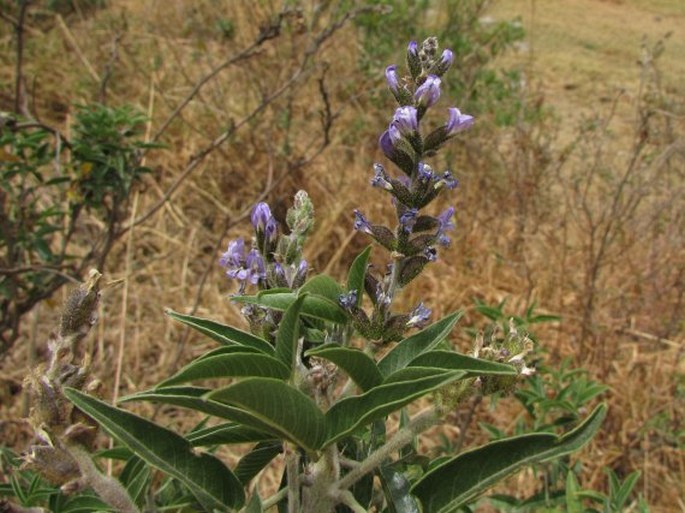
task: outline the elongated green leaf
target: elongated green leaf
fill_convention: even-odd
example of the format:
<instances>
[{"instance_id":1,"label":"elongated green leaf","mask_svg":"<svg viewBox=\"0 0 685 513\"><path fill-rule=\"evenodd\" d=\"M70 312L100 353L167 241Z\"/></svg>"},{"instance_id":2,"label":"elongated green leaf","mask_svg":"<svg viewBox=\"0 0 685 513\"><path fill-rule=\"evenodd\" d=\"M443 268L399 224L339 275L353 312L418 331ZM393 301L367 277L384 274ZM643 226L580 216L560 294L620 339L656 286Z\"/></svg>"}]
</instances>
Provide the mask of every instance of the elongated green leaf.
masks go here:
<instances>
[{"instance_id":1,"label":"elongated green leaf","mask_svg":"<svg viewBox=\"0 0 685 513\"><path fill-rule=\"evenodd\" d=\"M142 459L185 484L205 508L226 511L230 508L240 508L244 502L244 494L242 485L236 477L220 460L209 454L198 454L193 451L189 442L174 432L135 415L105 403L71 388L65 388L65 394L78 408L98 422L108 433L126 445Z\"/></svg>"},{"instance_id":2,"label":"elongated green leaf","mask_svg":"<svg viewBox=\"0 0 685 513\"><path fill-rule=\"evenodd\" d=\"M324 297L308 294L306 297L302 306L301 315L340 324L347 322L347 315L337 302L334 302ZM293 292L277 292L266 294L261 293L256 296L237 296L231 299L237 302L259 305L281 311L285 311L291 304L295 302L298 296Z\"/></svg>"},{"instance_id":3,"label":"elongated green leaf","mask_svg":"<svg viewBox=\"0 0 685 513\"><path fill-rule=\"evenodd\" d=\"M282 443L279 441L266 441L258 444L247 454L241 459L235 469L235 475L245 486L278 455L282 452Z\"/></svg>"},{"instance_id":4,"label":"elongated green leaf","mask_svg":"<svg viewBox=\"0 0 685 513\"><path fill-rule=\"evenodd\" d=\"M286 367L289 376L296 364L295 360L297 355L298 346L298 342L300 335L300 323L299 316L302 305L307 296L302 295L288 307L279 325L276 337L276 356Z\"/></svg>"},{"instance_id":5,"label":"elongated green leaf","mask_svg":"<svg viewBox=\"0 0 685 513\"><path fill-rule=\"evenodd\" d=\"M368 264L368 262L372 246L369 245L356 257L349 269L347 280L348 291L357 290L357 306L360 306L363 298L364 286L364 282Z\"/></svg>"},{"instance_id":6,"label":"elongated green leaf","mask_svg":"<svg viewBox=\"0 0 685 513\"><path fill-rule=\"evenodd\" d=\"M483 375L517 375L516 369L511 365L479 359L451 351L429 351L412 360L408 366L417 366L430 367L454 370L463 370L474 376Z\"/></svg>"},{"instance_id":7,"label":"elongated green leaf","mask_svg":"<svg viewBox=\"0 0 685 513\"><path fill-rule=\"evenodd\" d=\"M249 353L258 354L264 354L264 352L258 350L251 347L245 346L233 345L231 346L221 346L200 355L194 360L197 361L201 359L214 357L219 355L240 353L243 354Z\"/></svg>"},{"instance_id":8,"label":"elongated green leaf","mask_svg":"<svg viewBox=\"0 0 685 513\"><path fill-rule=\"evenodd\" d=\"M226 345L231 345L236 344L257 349L267 354L273 354L274 350L273 346L263 339L256 336L233 327L210 320L198 317L183 314L167 309L166 314L170 317L208 336L219 343Z\"/></svg>"},{"instance_id":9,"label":"elongated green leaf","mask_svg":"<svg viewBox=\"0 0 685 513\"><path fill-rule=\"evenodd\" d=\"M381 483L388 506L388 513L420 513L419 507L416 500L410 493L410 484L406 476L389 465L382 465L379 470L379 475Z\"/></svg>"},{"instance_id":10,"label":"elongated green leaf","mask_svg":"<svg viewBox=\"0 0 685 513\"><path fill-rule=\"evenodd\" d=\"M342 399L332 406L326 413L326 421L328 434L324 447L351 434L359 428L385 416L424 395L462 377L464 373L460 371L454 371L434 370L433 374L413 380L380 385L361 395Z\"/></svg>"},{"instance_id":11,"label":"elongated green leaf","mask_svg":"<svg viewBox=\"0 0 685 513\"><path fill-rule=\"evenodd\" d=\"M256 489L255 489L252 496L247 505L245 509L245 513L263 513L263 508L261 500L258 493Z\"/></svg>"},{"instance_id":12,"label":"elongated green leaf","mask_svg":"<svg viewBox=\"0 0 685 513\"><path fill-rule=\"evenodd\" d=\"M383 378L374 360L362 351L355 348L344 347L337 344L327 344L307 351L307 355L323 358L332 362L345 371L356 384L364 391L366 391L378 385L382 382Z\"/></svg>"},{"instance_id":13,"label":"elongated green leaf","mask_svg":"<svg viewBox=\"0 0 685 513\"><path fill-rule=\"evenodd\" d=\"M448 336L456 323L462 316L464 312L456 312L436 322L422 330L401 341L379 361L378 368L385 377L393 372L408 365L410 362L421 354L432 349Z\"/></svg>"},{"instance_id":14,"label":"elongated green leaf","mask_svg":"<svg viewBox=\"0 0 685 513\"><path fill-rule=\"evenodd\" d=\"M103 502L99 497L87 495L79 495L68 499L66 503L59 508L60 513L91 513L95 511L99 512L108 511L113 511L112 507Z\"/></svg>"},{"instance_id":15,"label":"elongated green leaf","mask_svg":"<svg viewBox=\"0 0 685 513\"><path fill-rule=\"evenodd\" d=\"M306 282L299 290L300 295L306 292L318 296L324 297L337 304L339 297L344 291L337 281L327 275L321 274L313 277Z\"/></svg>"},{"instance_id":16,"label":"elongated green leaf","mask_svg":"<svg viewBox=\"0 0 685 513\"><path fill-rule=\"evenodd\" d=\"M197 380L216 378L256 376L269 377L280 379L287 379L291 372L282 362L271 356L261 353L228 353L195 360L181 370L175 375L160 383L157 387L164 387Z\"/></svg>"},{"instance_id":17,"label":"elongated green leaf","mask_svg":"<svg viewBox=\"0 0 685 513\"><path fill-rule=\"evenodd\" d=\"M412 488L412 493L418 497L422 504L424 513L447 513L454 512L497 482L511 473L530 463L553 459L577 450L590 440L598 430L606 414L606 406L602 404L597 407L580 426L560 437L547 433L537 433L500 440L461 454L428 472Z\"/></svg>"},{"instance_id":18,"label":"elongated green leaf","mask_svg":"<svg viewBox=\"0 0 685 513\"><path fill-rule=\"evenodd\" d=\"M130 496L136 504L141 505L145 496L144 493L149 483L150 475L150 468L145 461L138 457L133 455L127 462L119 477L120 481L124 484Z\"/></svg>"},{"instance_id":19,"label":"elongated green leaf","mask_svg":"<svg viewBox=\"0 0 685 513\"><path fill-rule=\"evenodd\" d=\"M236 406L252 415L261 425L252 425L258 429L262 429L262 425L270 426L270 431L288 439L308 450L315 450L319 448L324 439L326 433L324 416L313 400L298 390L282 381L269 378L249 378L211 393L207 397L213 400Z\"/></svg>"},{"instance_id":20,"label":"elongated green leaf","mask_svg":"<svg viewBox=\"0 0 685 513\"><path fill-rule=\"evenodd\" d=\"M237 444L255 442L260 442L274 439L273 435L271 435L262 431L235 423L225 423L218 425L209 427L194 431L186 435L186 439L195 447L216 445Z\"/></svg>"},{"instance_id":21,"label":"elongated green leaf","mask_svg":"<svg viewBox=\"0 0 685 513\"><path fill-rule=\"evenodd\" d=\"M236 407L207 399L206 395L212 391L207 388L183 386L156 389L141 392L122 398L119 402L126 402L138 400L143 400L184 407L193 410L251 426L266 433L272 433L271 426L261 423L250 414Z\"/></svg>"}]
</instances>

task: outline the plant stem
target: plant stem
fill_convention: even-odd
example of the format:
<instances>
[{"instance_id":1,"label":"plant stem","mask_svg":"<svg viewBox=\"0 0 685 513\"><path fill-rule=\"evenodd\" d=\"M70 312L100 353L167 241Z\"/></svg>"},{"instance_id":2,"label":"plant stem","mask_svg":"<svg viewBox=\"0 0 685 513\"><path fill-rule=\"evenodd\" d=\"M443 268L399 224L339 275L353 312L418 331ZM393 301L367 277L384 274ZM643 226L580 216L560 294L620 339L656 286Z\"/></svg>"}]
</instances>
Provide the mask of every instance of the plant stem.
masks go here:
<instances>
[{"instance_id":1,"label":"plant stem","mask_svg":"<svg viewBox=\"0 0 685 513\"><path fill-rule=\"evenodd\" d=\"M132 501L127 492L118 480L112 478L102 474L93 463L91 455L82 447L76 444L70 444L68 447L70 454L77 463L83 479L98 495L102 499L116 510L122 513L140 513L140 511Z\"/></svg>"},{"instance_id":2,"label":"plant stem","mask_svg":"<svg viewBox=\"0 0 685 513\"><path fill-rule=\"evenodd\" d=\"M416 435L441 421L435 407L429 407L418 414L410 421L408 425L395 433L386 443L371 454L356 467L334 484L334 489L333 493L337 495L342 491L348 489L367 474L382 464L393 452L397 451L411 442Z\"/></svg>"},{"instance_id":3,"label":"plant stem","mask_svg":"<svg viewBox=\"0 0 685 513\"><path fill-rule=\"evenodd\" d=\"M287 495L289 491L287 487L283 488L273 495L262 502L262 509L266 511L268 509L282 501Z\"/></svg>"}]
</instances>

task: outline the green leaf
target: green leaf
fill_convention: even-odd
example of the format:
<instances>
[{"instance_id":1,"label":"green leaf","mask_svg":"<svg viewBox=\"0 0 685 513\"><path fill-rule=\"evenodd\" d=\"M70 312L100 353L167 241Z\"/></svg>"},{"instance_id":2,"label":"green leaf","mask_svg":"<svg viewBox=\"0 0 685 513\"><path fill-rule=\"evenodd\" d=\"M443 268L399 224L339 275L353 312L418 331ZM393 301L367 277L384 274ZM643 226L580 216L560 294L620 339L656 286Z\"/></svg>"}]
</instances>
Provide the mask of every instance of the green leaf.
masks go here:
<instances>
[{"instance_id":1,"label":"green leaf","mask_svg":"<svg viewBox=\"0 0 685 513\"><path fill-rule=\"evenodd\" d=\"M326 298L335 303L337 303L339 297L344 291L337 281L327 275L321 274L313 277L306 282L299 290L299 294L308 293Z\"/></svg>"},{"instance_id":2,"label":"green leaf","mask_svg":"<svg viewBox=\"0 0 685 513\"><path fill-rule=\"evenodd\" d=\"M276 337L276 356L285 365L289 375L296 367L296 359L300 334L300 323L299 316L302 305L307 295L302 295L288 307L279 325Z\"/></svg>"},{"instance_id":3,"label":"green leaf","mask_svg":"<svg viewBox=\"0 0 685 513\"><path fill-rule=\"evenodd\" d=\"M211 393L207 397L213 400L234 405L251 415L258 424L252 426L261 429L267 425L271 432L288 439L307 450L316 450L321 446L326 433L324 415L312 399L293 387L282 381L269 378L249 378Z\"/></svg>"},{"instance_id":4,"label":"green leaf","mask_svg":"<svg viewBox=\"0 0 685 513\"><path fill-rule=\"evenodd\" d=\"M344 347L337 344L327 344L307 351L307 356L313 356L323 358L332 362L345 371L350 377L363 391L367 391L375 386L381 384L383 378L374 360L362 351L355 348Z\"/></svg>"},{"instance_id":5,"label":"green leaf","mask_svg":"<svg viewBox=\"0 0 685 513\"><path fill-rule=\"evenodd\" d=\"M225 511L229 508L240 508L244 502L244 494L242 485L236 477L220 460L209 454L198 454L194 452L189 442L174 432L135 415L105 403L71 388L65 388L65 394L77 407L96 421L112 436L116 438L149 464L176 478L188 487L205 508Z\"/></svg>"},{"instance_id":6,"label":"green leaf","mask_svg":"<svg viewBox=\"0 0 685 513\"><path fill-rule=\"evenodd\" d=\"M141 505L145 496L144 493L149 483L150 475L150 468L140 457L133 455L127 462L118 478L125 486L134 503Z\"/></svg>"},{"instance_id":7,"label":"green leaf","mask_svg":"<svg viewBox=\"0 0 685 513\"><path fill-rule=\"evenodd\" d=\"M235 469L235 475L245 486L278 455L282 452L282 443L279 441L266 441L258 444L247 454L241 459Z\"/></svg>"},{"instance_id":8,"label":"green leaf","mask_svg":"<svg viewBox=\"0 0 685 513\"><path fill-rule=\"evenodd\" d=\"M302 306L301 315L335 323L342 324L347 323L347 315L338 303L317 295L309 294L306 297ZM293 292L276 292L274 293L261 293L256 296L237 296L231 299L237 302L258 305L280 311L285 311L291 304L295 302L298 296Z\"/></svg>"},{"instance_id":9,"label":"green leaf","mask_svg":"<svg viewBox=\"0 0 685 513\"><path fill-rule=\"evenodd\" d=\"M388 506L388 513L420 513L419 507L416 500L410 493L410 483L404 474L387 465L381 465L379 471L379 475L381 483Z\"/></svg>"},{"instance_id":10,"label":"green leaf","mask_svg":"<svg viewBox=\"0 0 685 513\"><path fill-rule=\"evenodd\" d=\"M422 504L424 513L443 513L456 512L460 507L469 502L488 488L513 472L530 463L554 459L579 449L595 435L606 415L606 407L603 403L597 407L582 424L561 437L547 433L530 434L496 441L459 455L426 473L412 488L412 493L418 497Z\"/></svg>"},{"instance_id":11,"label":"green leaf","mask_svg":"<svg viewBox=\"0 0 685 513\"><path fill-rule=\"evenodd\" d=\"M237 377L251 377L255 376L270 377L286 380L290 374L289 368L275 358L262 353L228 353L195 360L181 370L175 375L161 382L157 387L164 387L197 380L216 378Z\"/></svg>"},{"instance_id":12,"label":"green leaf","mask_svg":"<svg viewBox=\"0 0 685 513\"><path fill-rule=\"evenodd\" d=\"M349 269L347 280L347 285L348 291L357 290L357 306L359 307L362 303L364 288L364 284L370 253L373 246L369 245L356 257Z\"/></svg>"},{"instance_id":13,"label":"green leaf","mask_svg":"<svg viewBox=\"0 0 685 513\"><path fill-rule=\"evenodd\" d=\"M263 508L261 500L258 493L256 489L255 489L252 496L247 505L244 511L246 513L263 513Z\"/></svg>"},{"instance_id":14,"label":"green leaf","mask_svg":"<svg viewBox=\"0 0 685 513\"><path fill-rule=\"evenodd\" d=\"M569 471L567 475L566 484L566 491L565 495L566 501L566 507L567 513L583 513L584 509L581 501L578 495L579 489L579 484L573 471Z\"/></svg>"},{"instance_id":15,"label":"green leaf","mask_svg":"<svg viewBox=\"0 0 685 513\"><path fill-rule=\"evenodd\" d=\"M193 410L240 423L247 424L258 430L268 433L272 431L269 425L261 424L246 412L238 408L205 398L212 390L207 388L183 386L156 389L138 393L122 398L119 402L126 402L138 400L145 400L189 408Z\"/></svg>"},{"instance_id":16,"label":"green leaf","mask_svg":"<svg viewBox=\"0 0 685 513\"><path fill-rule=\"evenodd\" d=\"M438 368L453 370L463 370L474 376L485 375L516 375L517 371L513 366L506 364L475 358L451 351L444 351L430 351L418 356L409 363L409 366L418 366Z\"/></svg>"},{"instance_id":17,"label":"green leaf","mask_svg":"<svg viewBox=\"0 0 685 513\"><path fill-rule=\"evenodd\" d=\"M380 385L361 395L346 398L339 401L326 412L326 421L328 432L324 447L341 439L351 434L359 428L391 413L397 410L416 399L453 381L463 377L464 373L460 371L451 371L435 370L431 375L412 380Z\"/></svg>"},{"instance_id":18,"label":"green leaf","mask_svg":"<svg viewBox=\"0 0 685 513\"><path fill-rule=\"evenodd\" d=\"M221 445L260 442L273 439L273 436L262 431L235 423L225 423L197 430L187 434L186 439L195 447L202 446Z\"/></svg>"},{"instance_id":19,"label":"green leaf","mask_svg":"<svg viewBox=\"0 0 685 513\"><path fill-rule=\"evenodd\" d=\"M102 501L99 497L87 495L80 495L69 498L64 505L59 508L59 513L87 513L107 511L113 511L112 507Z\"/></svg>"},{"instance_id":20,"label":"green leaf","mask_svg":"<svg viewBox=\"0 0 685 513\"><path fill-rule=\"evenodd\" d=\"M436 322L422 330L401 341L379 361L378 365L379 369L384 376L387 376L393 372L408 365L410 362L421 354L432 349L448 336L451 331L463 314L463 312L456 312Z\"/></svg>"},{"instance_id":21,"label":"green leaf","mask_svg":"<svg viewBox=\"0 0 685 513\"><path fill-rule=\"evenodd\" d=\"M219 343L226 345L239 345L253 348L265 353L273 355L274 351L273 346L263 339L256 336L233 327L210 320L183 314L168 309L164 312L170 317L208 336Z\"/></svg>"}]
</instances>

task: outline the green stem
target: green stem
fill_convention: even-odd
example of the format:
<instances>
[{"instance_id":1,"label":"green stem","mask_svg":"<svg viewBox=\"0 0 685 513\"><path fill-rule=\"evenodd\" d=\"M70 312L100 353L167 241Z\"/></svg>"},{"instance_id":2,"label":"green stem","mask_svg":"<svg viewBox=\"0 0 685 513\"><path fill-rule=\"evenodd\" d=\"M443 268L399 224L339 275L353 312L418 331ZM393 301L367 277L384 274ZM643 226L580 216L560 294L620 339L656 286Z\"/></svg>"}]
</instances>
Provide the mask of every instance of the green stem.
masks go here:
<instances>
[{"instance_id":1,"label":"green stem","mask_svg":"<svg viewBox=\"0 0 685 513\"><path fill-rule=\"evenodd\" d=\"M383 445L371 454L357 466L334 484L332 493L336 495L352 486L367 474L380 466L393 453L410 443L416 435L420 433L439 422L440 418L435 408L430 407L416 415L407 426L398 431Z\"/></svg>"}]
</instances>

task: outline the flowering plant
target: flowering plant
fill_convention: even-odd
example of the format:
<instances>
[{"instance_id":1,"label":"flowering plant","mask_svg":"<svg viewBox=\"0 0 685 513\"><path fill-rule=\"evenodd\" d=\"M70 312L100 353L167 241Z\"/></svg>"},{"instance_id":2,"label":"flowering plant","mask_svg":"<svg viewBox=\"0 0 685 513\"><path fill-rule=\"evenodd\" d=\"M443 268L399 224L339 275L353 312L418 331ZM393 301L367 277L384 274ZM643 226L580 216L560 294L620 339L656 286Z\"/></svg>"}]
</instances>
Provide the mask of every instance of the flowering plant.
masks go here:
<instances>
[{"instance_id":1,"label":"flowering plant","mask_svg":"<svg viewBox=\"0 0 685 513\"><path fill-rule=\"evenodd\" d=\"M454 189L457 183L451 171L437 172L426 162L441 146L473 124L473 117L449 107L444 124L424 135L421 123L440 98L442 78L454 59L449 49L439 53L437 40L431 37L421 44L410 43L407 52L408 76L400 76L396 65L386 68L387 85L399 104L379 143L383 153L402 173L397 177L376 163L371 184L390 195L398 221L394 228L372 223L361 211L354 211L354 227L391 253L389 265L378 273L369 264L370 246L353 260L344 286L323 273L310 277L302 249L314 222L313 204L305 192L299 192L286 218L287 230L280 226L265 203L257 204L250 217L256 234L250 244L240 238L230 242L220 261L228 277L239 282L238 302L250 326L250 332L205 319L168 311L169 316L213 338L220 346L198 358L154 388L126 398L122 402L146 400L193 409L215 419L184 436L89 395L84 368L69 364L74 338L82 338L92 322L99 275L67 305L59 337L52 346L54 370L31 383L36 405L31 417L42 441L29 452L25 464L54 476L56 464L70 469L70 479L90 485L103 499L121 511L139 512L146 494L131 494L89 465L83 449L90 450L97 424L126 447L134 463L159 468L191 495L194 510L261 512L277 505L279 511L297 512L370 511L442 513L467 508L486 488L530 462L549 460L578 449L596 433L606 413L601 404L583 422L563 435L535 433L497 440L484 446L432 460L419 452L417 437L428 428L439 424L469 397L514 389L520 376L533 372L525 362L533 343L512 325L507 333L476 337L471 355L458 353L447 340L462 314L457 311L427 326L431 312L422 302L409 312L396 311L393 304L399 292L438 257L437 247L449 245L454 207L432 216L424 211L441 193ZM214 455L216 447L248 442L255 445L232 469ZM273 461L282 459L280 486L270 491L250 484ZM218 378L232 381L219 387L190 386L186 383ZM424 409L412 416L406 407L421 397ZM249 287L257 287L257 294L245 294ZM399 411L399 426L390 416Z\"/></svg>"}]
</instances>

